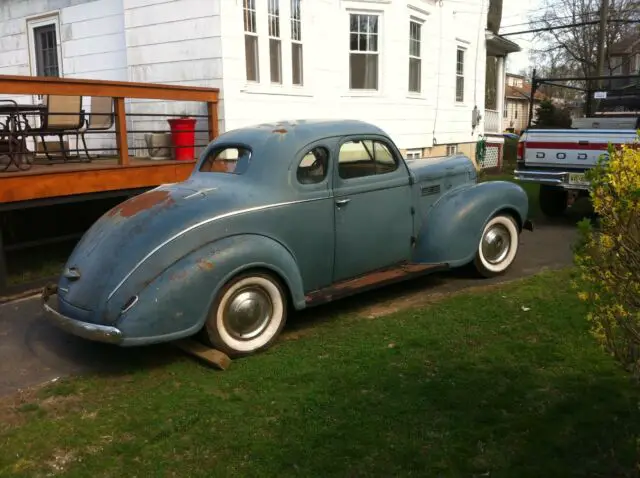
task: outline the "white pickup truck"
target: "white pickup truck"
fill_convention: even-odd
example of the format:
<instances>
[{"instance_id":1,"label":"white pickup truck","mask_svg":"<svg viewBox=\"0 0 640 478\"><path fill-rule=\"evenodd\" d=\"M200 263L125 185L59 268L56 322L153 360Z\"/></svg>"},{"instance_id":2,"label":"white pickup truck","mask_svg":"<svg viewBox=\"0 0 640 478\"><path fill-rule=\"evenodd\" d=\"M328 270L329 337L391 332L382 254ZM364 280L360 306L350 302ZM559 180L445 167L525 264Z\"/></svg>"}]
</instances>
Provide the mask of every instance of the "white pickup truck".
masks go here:
<instances>
[{"instance_id":1,"label":"white pickup truck","mask_svg":"<svg viewBox=\"0 0 640 478\"><path fill-rule=\"evenodd\" d=\"M594 167L601 155L608 155L608 143L616 145L631 143L635 140L640 119L635 117L620 118L597 117L573 119L572 129L528 129L520 136L517 152L517 167L514 174L516 180L540 184L539 199L541 210L546 216L559 216L577 197L588 195L589 184L585 177L585 171Z\"/></svg>"}]
</instances>

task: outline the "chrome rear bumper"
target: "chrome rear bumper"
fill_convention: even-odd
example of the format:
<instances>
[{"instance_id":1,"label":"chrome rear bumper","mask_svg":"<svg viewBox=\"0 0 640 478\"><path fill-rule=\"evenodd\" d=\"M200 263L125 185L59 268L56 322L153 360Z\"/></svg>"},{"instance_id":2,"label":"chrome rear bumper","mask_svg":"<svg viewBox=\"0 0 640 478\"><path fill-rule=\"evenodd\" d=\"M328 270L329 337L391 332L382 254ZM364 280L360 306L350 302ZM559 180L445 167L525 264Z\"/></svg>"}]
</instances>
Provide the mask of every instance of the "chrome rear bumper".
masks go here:
<instances>
[{"instance_id":1,"label":"chrome rear bumper","mask_svg":"<svg viewBox=\"0 0 640 478\"><path fill-rule=\"evenodd\" d=\"M589 190L590 186L588 183L570 183L570 174L584 174L580 172L562 171L526 170L520 170L516 169L514 172L515 179L519 181L551 185L573 190Z\"/></svg>"},{"instance_id":2,"label":"chrome rear bumper","mask_svg":"<svg viewBox=\"0 0 640 478\"><path fill-rule=\"evenodd\" d=\"M113 344L120 344L124 338L122 332L115 327L89 323L76 320L63 315L49 304L49 298L53 295L57 295L57 285L47 285L42 292L42 299L43 307L50 322L51 322L59 328L69 333L89 340Z\"/></svg>"}]
</instances>

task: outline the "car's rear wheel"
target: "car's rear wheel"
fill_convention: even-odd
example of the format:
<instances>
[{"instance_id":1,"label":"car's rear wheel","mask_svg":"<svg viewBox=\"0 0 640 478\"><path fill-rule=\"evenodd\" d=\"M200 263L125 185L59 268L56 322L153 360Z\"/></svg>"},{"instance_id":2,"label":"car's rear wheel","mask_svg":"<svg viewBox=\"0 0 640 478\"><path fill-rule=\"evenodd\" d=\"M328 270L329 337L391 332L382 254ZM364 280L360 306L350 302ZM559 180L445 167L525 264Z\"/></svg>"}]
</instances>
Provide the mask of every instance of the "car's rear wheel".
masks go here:
<instances>
[{"instance_id":1,"label":"car's rear wheel","mask_svg":"<svg viewBox=\"0 0 640 478\"><path fill-rule=\"evenodd\" d=\"M488 278L503 274L510 268L516 256L519 242L519 232L517 224L511 216L506 214L501 214L495 216L486 224L482 233L474 261L474 265L479 274Z\"/></svg>"},{"instance_id":2,"label":"car's rear wheel","mask_svg":"<svg viewBox=\"0 0 640 478\"><path fill-rule=\"evenodd\" d=\"M258 272L240 274L227 283L218 294L213 304L206 322L204 331L211 345L231 357L247 356L267 349L273 344L284 326L287 314L287 296L280 282L269 274Z\"/></svg>"}]
</instances>

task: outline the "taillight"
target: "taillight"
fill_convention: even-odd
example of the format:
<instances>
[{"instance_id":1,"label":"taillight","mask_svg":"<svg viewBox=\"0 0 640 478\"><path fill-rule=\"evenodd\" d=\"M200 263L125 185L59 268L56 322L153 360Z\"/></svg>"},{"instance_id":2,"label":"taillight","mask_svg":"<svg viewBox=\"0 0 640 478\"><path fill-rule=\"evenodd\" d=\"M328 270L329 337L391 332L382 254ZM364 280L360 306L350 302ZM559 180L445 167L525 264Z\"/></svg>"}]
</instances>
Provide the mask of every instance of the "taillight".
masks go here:
<instances>
[{"instance_id":1,"label":"taillight","mask_svg":"<svg viewBox=\"0 0 640 478\"><path fill-rule=\"evenodd\" d=\"M523 161L524 160L525 150L525 145L524 141L519 141L517 145L517 158L515 158L519 161Z\"/></svg>"}]
</instances>

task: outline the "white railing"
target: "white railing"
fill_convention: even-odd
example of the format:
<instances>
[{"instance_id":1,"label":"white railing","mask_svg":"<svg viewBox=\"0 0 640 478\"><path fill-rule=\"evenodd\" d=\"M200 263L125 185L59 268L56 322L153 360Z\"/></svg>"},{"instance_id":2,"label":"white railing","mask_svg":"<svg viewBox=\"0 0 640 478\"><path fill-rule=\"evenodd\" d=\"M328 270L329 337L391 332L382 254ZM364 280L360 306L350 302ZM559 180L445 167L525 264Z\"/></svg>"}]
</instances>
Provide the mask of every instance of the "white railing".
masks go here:
<instances>
[{"instance_id":1,"label":"white railing","mask_svg":"<svg viewBox=\"0 0 640 478\"><path fill-rule=\"evenodd\" d=\"M484 127L485 133L502 133L501 117L500 113L495 110L485 109L484 120Z\"/></svg>"}]
</instances>

